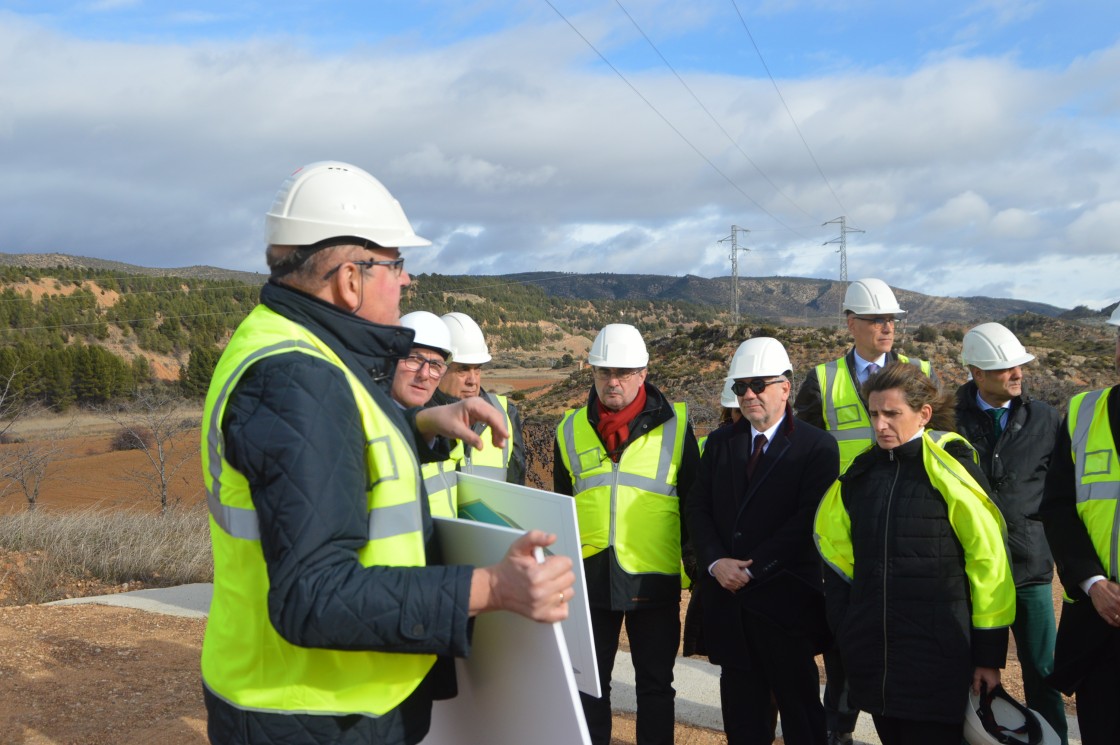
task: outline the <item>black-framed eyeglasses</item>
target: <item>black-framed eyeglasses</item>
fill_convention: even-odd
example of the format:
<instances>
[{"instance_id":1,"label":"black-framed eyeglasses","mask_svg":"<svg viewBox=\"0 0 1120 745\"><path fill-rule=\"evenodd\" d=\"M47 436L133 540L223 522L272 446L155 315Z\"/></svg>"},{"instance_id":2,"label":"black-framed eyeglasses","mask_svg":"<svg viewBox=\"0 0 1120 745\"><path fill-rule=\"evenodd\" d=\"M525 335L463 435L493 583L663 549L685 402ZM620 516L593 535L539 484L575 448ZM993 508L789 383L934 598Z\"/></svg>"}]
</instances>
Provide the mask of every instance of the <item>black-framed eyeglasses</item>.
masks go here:
<instances>
[{"instance_id":1,"label":"black-framed eyeglasses","mask_svg":"<svg viewBox=\"0 0 1120 745\"><path fill-rule=\"evenodd\" d=\"M854 318L868 323L879 328L889 325L894 326L897 324L898 319L891 317L870 317L855 315Z\"/></svg>"},{"instance_id":2,"label":"black-framed eyeglasses","mask_svg":"<svg viewBox=\"0 0 1120 745\"><path fill-rule=\"evenodd\" d=\"M602 381L608 381L615 379L622 383L632 378L646 368L625 369L594 367L594 373L595 377Z\"/></svg>"},{"instance_id":3,"label":"black-framed eyeglasses","mask_svg":"<svg viewBox=\"0 0 1120 745\"><path fill-rule=\"evenodd\" d=\"M746 393L748 389L760 396L768 386L785 381L781 378L767 381L758 378L747 381L736 381L731 387L732 392L737 396L741 397Z\"/></svg>"},{"instance_id":4,"label":"black-framed eyeglasses","mask_svg":"<svg viewBox=\"0 0 1120 745\"><path fill-rule=\"evenodd\" d=\"M401 359L400 364L406 371L414 373L420 371L426 364L428 367L428 374L430 378L436 379L441 378L447 368L446 363L438 358L428 358L416 353L413 353Z\"/></svg>"},{"instance_id":5,"label":"black-framed eyeglasses","mask_svg":"<svg viewBox=\"0 0 1120 745\"><path fill-rule=\"evenodd\" d=\"M364 269L376 266L387 266L393 271L395 277L400 277L403 270L405 259L402 257L390 260L354 260L342 262L334 267L321 277L322 280L327 280L333 275L343 266L348 263L353 264Z\"/></svg>"}]
</instances>

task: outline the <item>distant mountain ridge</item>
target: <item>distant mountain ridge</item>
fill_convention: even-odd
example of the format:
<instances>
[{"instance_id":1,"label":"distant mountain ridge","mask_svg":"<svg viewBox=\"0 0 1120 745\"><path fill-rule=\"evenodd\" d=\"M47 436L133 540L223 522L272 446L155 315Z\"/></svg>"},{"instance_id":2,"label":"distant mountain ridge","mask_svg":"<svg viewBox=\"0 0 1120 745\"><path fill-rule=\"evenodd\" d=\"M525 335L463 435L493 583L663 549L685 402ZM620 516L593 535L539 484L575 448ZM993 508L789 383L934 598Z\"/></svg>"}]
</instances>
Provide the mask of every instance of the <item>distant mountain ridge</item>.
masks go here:
<instances>
[{"instance_id":1,"label":"distant mountain ridge","mask_svg":"<svg viewBox=\"0 0 1120 745\"><path fill-rule=\"evenodd\" d=\"M530 272L491 276L497 282L533 285L549 296L586 301L605 299L636 301L686 302L717 308L730 314L733 304L733 286L731 277L706 278L693 275L675 276L640 274L581 274L558 272ZM818 325L836 320L843 294L843 284L836 280L789 277L739 277L739 308L742 319L768 320L788 324ZM980 296L961 298L938 297L896 287L895 292L911 323L969 323L996 320L1027 312L1054 318L1092 318L1107 314L1111 307L1101 311L1080 309L1069 310L1038 302ZM40 254L18 254L0 253L0 265L45 269L57 266L115 271L152 276L178 276L190 278L239 280L248 284L264 284L267 274L200 266L170 268L150 268L114 261L58 253Z\"/></svg>"}]
</instances>

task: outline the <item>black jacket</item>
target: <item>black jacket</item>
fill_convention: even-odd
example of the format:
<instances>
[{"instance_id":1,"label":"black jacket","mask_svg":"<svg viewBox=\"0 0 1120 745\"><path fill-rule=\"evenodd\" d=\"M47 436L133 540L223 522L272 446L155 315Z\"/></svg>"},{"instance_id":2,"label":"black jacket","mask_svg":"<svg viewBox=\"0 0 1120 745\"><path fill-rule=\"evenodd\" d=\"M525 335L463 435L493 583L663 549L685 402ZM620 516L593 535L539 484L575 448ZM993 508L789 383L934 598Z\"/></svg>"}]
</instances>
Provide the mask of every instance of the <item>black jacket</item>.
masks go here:
<instances>
[{"instance_id":1,"label":"black jacket","mask_svg":"<svg viewBox=\"0 0 1120 745\"><path fill-rule=\"evenodd\" d=\"M349 650L372 650L464 656L469 650L468 608L472 568L467 566L361 567L356 553L367 541L368 530L366 453L363 430L350 388L340 369L303 353L273 355L254 363L233 389L223 421L227 460L248 479L261 528L261 543L270 583L268 600L271 623L288 642L302 646ZM396 709L379 718L267 714L239 710L207 694L211 741L223 743L416 743L426 735L440 664L419 689ZM398 358L409 353L413 334L406 329L369 323L317 299L281 285L269 284L262 289L261 301L272 310L308 328L336 352L399 429L415 441L410 415L392 402L386 391ZM421 498L430 565L438 561L426 498ZM418 443L426 460L447 457Z\"/></svg>"},{"instance_id":2,"label":"black jacket","mask_svg":"<svg viewBox=\"0 0 1120 745\"><path fill-rule=\"evenodd\" d=\"M815 367L811 369L799 389L793 404L793 410L798 419L802 420L822 429L827 429L823 414L820 386L818 381ZM853 381L857 381L855 357L855 352L853 347L846 353L844 358ZM898 360L898 353L892 351L887 353L885 360L887 364ZM931 366L930 380L936 385L940 383ZM860 392L860 399L863 403L865 410L867 403Z\"/></svg>"},{"instance_id":3,"label":"black jacket","mask_svg":"<svg viewBox=\"0 0 1120 745\"><path fill-rule=\"evenodd\" d=\"M1039 511L1065 592L1074 602L1063 605L1056 641L1054 671L1047 681L1066 695L1072 695L1084 676L1102 657L1100 653L1120 632L1102 619L1080 586L1083 581L1097 575L1107 576L1086 529L1076 510L1075 475L1067 417L1062 423L1046 480L1042 505ZM1114 443L1120 444L1120 384L1111 389L1107 408Z\"/></svg>"},{"instance_id":4,"label":"black jacket","mask_svg":"<svg viewBox=\"0 0 1120 745\"><path fill-rule=\"evenodd\" d=\"M796 420L788 408L783 421L748 482L745 471L752 451L751 426L746 419L711 432L705 446L696 483L688 499L688 525L697 563L698 584L702 593L703 641L711 662L718 664L743 664L749 657L742 629L740 608L766 618L789 633L810 637L820 651L828 643L821 583L821 562L812 541L812 523L819 501L838 476L838 447L831 435ZM753 579L738 593L729 593L707 572L711 564L722 557L754 561L750 568Z\"/></svg>"},{"instance_id":5,"label":"black jacket","mask_svg":"<svg viewBox=\"0 0 1120 745\"><path fill-rule=\"evenodd\" d=\"M962 548L949 522L946 500L931 484L922 461L923 441L913 440L889 452L876 447L858 456L841 479L843 503L850 517L855 573L850 585L834 571L825 572L827 610L848 679L851 705L872 714L917 721L962 722L974 667L1004 667L1009 629L972 629L969 587ZM948 449L987 490L985 479L962 443L950 443Z\"/></svg>"},{"instance_id":6,"label":"black jacket","mask_svg":"<svg viewBox=\"0 0 1120 745\"><path fill-rule=\"evenodd\" d=\"M956 417L957 431L971 443L979 455L979 463L991 487L990 494L1004 516L1008 530L1008 542L1016 586L1052 583L1053 565L1043 526L1034 516L1041 502L1046 475L1061 422L1059 411L1044 402L1021 396L1012 400L1008 420L998 439L994 436L991 416L976 403L977 388L974 381L968 381L957 390Z\"/></svg>"},{"instance_id":7,"label":"black jacket","mask_svg":"<svg viewBox=\"0 0 1120 745\"><path fill-rule=\"evenodd\" d=\"M584 573L590 608L626 611L680 603L680 576L627 573L619 564L612 546L606 550L584 559ZM621 450L674 416L673 404L652 384L646 381L645 388L648 403L629 425L629 435ZM690 423L686 427L682 456L677 472L677 492L681 505L681 519L682 547L689 543L685 520L685 505L694 480L700 452ZM573 497L573 480L562 459L560 442L558 436L554 442L553 477L553 492ZM587 405L589 423L596 431L599 418L597 392L592 386Z\"/></svg>"}]
</instances>

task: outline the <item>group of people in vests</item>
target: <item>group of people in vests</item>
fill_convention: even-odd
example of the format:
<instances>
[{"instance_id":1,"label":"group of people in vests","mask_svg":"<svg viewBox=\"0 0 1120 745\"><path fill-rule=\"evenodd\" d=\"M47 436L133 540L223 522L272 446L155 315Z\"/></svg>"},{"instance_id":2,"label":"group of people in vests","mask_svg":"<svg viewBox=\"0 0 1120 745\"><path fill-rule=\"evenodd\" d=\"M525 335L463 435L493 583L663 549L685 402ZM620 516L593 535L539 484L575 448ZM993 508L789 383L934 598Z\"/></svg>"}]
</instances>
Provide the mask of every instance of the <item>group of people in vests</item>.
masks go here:
<instances>
[{"instance_id":1,"label":"group of people in vests","mask_svg":"<svg viewBox=\"0 0 1120 745\"><path fill-rule=\"evenodd\" d=\"M1024 393L1022 367L1033 359L1010 330L991 322L968 331L961 354L972 376L956 393L943 392L929 363L894 353L895 322L904 312L886 283L868 278L849 285L843 305L854 347L808 372L794 396L794 369L781 340L761 336L743 341L729 364L722 399L728 422L698 443L685 404L672 402L649 379L649 353L637 328L611 323L598 332L588 357L594 379L585 404L564 414L554 435L553 490L575 500L602 697L581 696L591 742L609 745L612 720L610 680L624 625L635 670L638 743L674 742L673 669L682 634L679 611L682 585L692 587L685 646L720 666L720 697L728 743L772 743L778 718L787 745L849 743L859 711L869 712L885 745L957 744L968 731L965 704L998 688L1011 629L1022 666L1026 698L1066 743L1061 691L1076 695L1083 743L1120 743L1120 587L1117 566L1120 553L1120 397L1115 388L1075 396L1066 417ZM452 658L469 654L473 616L504 609L544 623L564 619L574 590L570 558L535 556L556 537L530 530L493 567L443 566L431 517L456 515L456 471L523 484L526 462L517 406L482 387L482 366L492 360L482 330L465 314L399 313L400 291L410 283L400 248L426 246L384 185L356 166L332 161L310 164L286 180L266 218L270 278L258 306L236 331L215 371L204 413L203 456L215 560L214 598L203 648L203 680L212 742L417 743L428 731L433 700L455 694ZM1051 547L1069 601L1057 632L1050 600ZM822 702L814 657L823 653L828 681Z\"/></svg>"}]
</instances>

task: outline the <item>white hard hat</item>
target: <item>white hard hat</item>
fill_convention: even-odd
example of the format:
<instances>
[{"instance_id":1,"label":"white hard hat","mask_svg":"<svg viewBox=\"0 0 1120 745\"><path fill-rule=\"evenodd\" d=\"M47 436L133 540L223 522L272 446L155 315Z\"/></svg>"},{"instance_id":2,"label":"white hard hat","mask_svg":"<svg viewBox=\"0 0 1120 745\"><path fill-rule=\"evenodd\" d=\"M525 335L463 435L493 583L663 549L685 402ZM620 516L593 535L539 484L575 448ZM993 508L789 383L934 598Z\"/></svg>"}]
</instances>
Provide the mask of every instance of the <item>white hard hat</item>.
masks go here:
<instances>
[{"instance_id":1,"label":"white hard hat","mask_svg":"<svg viewBox=\"0 0 1120 745\"><path fill-rule=\"evenodd\" d=\"M608 324L599 331L590 349L588 360L590 365L598 367L621 368L642 368L648 364L649 357L647 349L641 334L634 326L627 324Z\"/></svg>"},{"instance_id":2,"label":"white hard hat","mask_svg":"<svg viewBox=\"0 0 1120 745\"><path fill-rule=\"evenodd\" d=\"M733 382L738 379L764 377L781 375L793 369L784 346L776 339L769 337L756 337L741 343L734 354L726 380Z\"/></svg>"},{"instance_id":3,"label":"white hard hat","mask_svg":"<svg viewBox=\"0 0 1120 745\"><path fill-rule=\"evenodd\" d=\"M842 310L851 312L858 315L881 314L903 314L907 312L900 308L894 294L888 285L882 280L871 278L853 281L846 289Z\"/></svg>"},{"instance_id":4,"label":"white hard hat","mask_svg":"<svg viewBox=\"0 0 1120 745\"><path fill-rule=\"evenodd\" d=\"M382 247L430 246L430 241L416 235L399 203L379 181L361 168L341 162L323 161L307 165L293 173L282 185L271 208L266 216L266 238L269 245L311 245L327 239L351 236L368 240Z\"/></svg>"},{"instance_id":5,"label":"white hard hat","mask_svg":"<svg viewBox=\"0 0 1120 745\"><path fill-rule=\"evenodd\" d=\"M720 401L721 407L728 408L738 409L739 405L738 398L731 389L735 379L725 379Z\"/></svg>"},{"instance_id":6,"label":"white hard hat","mask_svg":"<svg viewBox=\"0 0 1120 745\"><path fill-rule=\"evenodd\" d=\"M964 337L962 347L961 359L964 364L984 370L1004 370L1025 364L1035 359L1035 356L1027 352L1014 334L1002 324L991 322L974 327Z\"/></svg>"},{"instance_id":7,"label":"white hard hat","mask_svg":"<svg viewBox=\"0 0 1120 745\"><path fill-rule=\"evenodd\" d=\"M441 316L442 320L449 332L453 360L458 363L469 365L484 364L492 360L482 331L478 324L469 316L460 312L451 312Z\"/></svg>"},{"instance_id":8,"label":"white hard hat","mask_svg":"<svg viewBox=\"0 0 1120 745\"><path fill-rule=\"evenodd\" d=\"M452 348L450 332L440 317L428 311L413 311L401 317L400 325L415 331L414 344L443 352L445 359L452 355Z\"/></svg>"},{"instance_id":9,"label":"white hard hat","mask_svg":"<svg viewBox=\"0 0 1120 745\"><path fill-rule=\"evenodd\" d=\"M965 741L971 745L1002 745L1008 743L1021 743L1025 745L1058 745L1061 741L1052 726L1040 715L1017 701L1007 694L1002 687L997 687L983 699L970 691L966 708L963 732Z\"/></svg>"},{"instance_id":10,"label":"white hard hat","mask_svg":"<svg viewBox=\"0 0 1120 745\"><path fill-rule=\"evenodd\" d=\"M1114 309L1108 322L1110 325L1120 326L1120 305L1119 303L1115 309Z\"/></svg>"}]
</instances>

